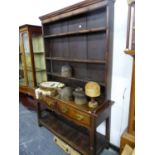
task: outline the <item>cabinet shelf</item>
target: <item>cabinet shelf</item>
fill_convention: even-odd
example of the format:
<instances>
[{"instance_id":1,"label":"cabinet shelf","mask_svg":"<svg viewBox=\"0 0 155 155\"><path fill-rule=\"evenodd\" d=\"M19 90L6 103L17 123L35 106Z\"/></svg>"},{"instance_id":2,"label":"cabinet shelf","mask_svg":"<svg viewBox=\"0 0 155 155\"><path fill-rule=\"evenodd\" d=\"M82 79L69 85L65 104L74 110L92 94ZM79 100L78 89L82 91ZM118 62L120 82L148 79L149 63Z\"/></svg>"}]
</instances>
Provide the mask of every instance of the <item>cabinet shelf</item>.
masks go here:
<instances>
[{"instance_id":1,"label":"cabinet shelf","mask_svg":"<svg viewBox=\"0 0 155 155\"><path fill-rule=\"evenodd\" d=\"M46 71L46 69L36 68L35 69L36 72ZM27 71L31 71L32 72L33 71L31 67L27 67Z\"/></svg>"},{"instance_id":2,"label":"cabinet shelf","mask_svg":"<svg viewBox=\"0 0 155 155\"><path fill-rule=\"evenodd\" d=\"M83 34L92 33L103 32L107 30L107 28L106 27L103 27L99 28L89 29L72 32L70 32L55 34L49 35L45 35L44 38L51 38L60 37L67 36L76 35Z\"/></svg>"},{"instance_id":3,"label":"cabinet shelf","mask_svg":"<svg viewBox=\"0 0 155 155\"><path fill-rule=\"evenodd\" d=\"M81 60L83 59L71 59L59 57L46 57L47 60L61 61L72 62L81 63L85 63L98 64L106 64L106 61L101 60L97 60L93 59L95 60L85 59Z\"/></svg>"},{"instance_id":4,"label":"cabinet shelf","mask_svg":"<svg viewBox=\"0 0 155 155\"><path fill-rule=\"evenodd\" d=\"M85 83L89 81L93 81L90 79L85 79L81 78L80 80L80 78L70 77L62 77L60 74L51 72L47 72L48 75L50 75L61 78L65 78L71 80L73 80L81 82L85 82ZM105 86L105 83L103 82L98 82L101 86Z\"/></svg>"},{"instance_id":5,"label":"cabinet shelf","mask_svg":"<svg viewBox=\"0 0 155 155\"><path fill-rule=\"evenodd\" d=\"M44 52L34 52L35 55L40 54L44 54Z\"/></svg>"},{"instance_id":6,"label":"cabinet shelf","mask_svg":"<svg viewBox=\"0 0 155 155\"><path fill-rule=\"evenodd\" d=\"M127 54L132 55L130 56L135 56L135 50L132 50L126 49L123 51Z\"/></svg>"},{"instance_id":7,"label":"cabinet shelf","mask_svg":"<svg viewBox=\"0 0 155 155\"><path fill-rule=\"evenodd\" d=\"M39 123L44 126L50 131L65 142L69 144L70 146L79 150L80 150L81 153L85 155L85 154L89 154L89 138L88 134L81 132L78 129L74 128L66 123L62 120L55 116L51 114L49 114L39 119ZM97 150L97 154L99 154L106 145L106 143L105 136L102 135L96 132L97 144L96 143Z\"/></svg>"},{"instance_id":8,"label":"cabinet shelf","mask_svg":"<svg viewBox=\"0 0 155 155\"><path fill-rule=\"evenodd\" d=\"M23 66L19 66L19 70L24 70L24 67Z\"/></svg>"}]
</instances>

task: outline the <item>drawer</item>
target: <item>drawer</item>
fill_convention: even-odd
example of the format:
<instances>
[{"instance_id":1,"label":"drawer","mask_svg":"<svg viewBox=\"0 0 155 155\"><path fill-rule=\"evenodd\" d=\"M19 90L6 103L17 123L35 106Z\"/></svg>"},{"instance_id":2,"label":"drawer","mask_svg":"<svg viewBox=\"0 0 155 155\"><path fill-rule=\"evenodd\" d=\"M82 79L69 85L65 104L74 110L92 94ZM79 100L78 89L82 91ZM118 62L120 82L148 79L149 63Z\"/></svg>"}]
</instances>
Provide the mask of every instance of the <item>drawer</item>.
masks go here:
<instances>
[{"instance_id":1,"label":"drawer","mask_svg":"<svg viewBox=\"0 0 155 155\"><path fill-rule=\"evenodd\" d=\"M83 112L79 111L75 109L72 109L70 113L70 117L71 117L75 120L81 123L82 124L89 126L91 125L90 122L90 116Z\"/></svg>"},{"instance_id":2,"label":"drawer","mask_svg":"<svg viewBox=\"0 0 155 155\"><path fill-rule=\"evenodd\" d=\"M66 115L64 116L70 116L69 112L70 113L71 112L70 107L60 102L59 102L57 107L59 112L61 112L61 113Z\"/></svg>"},{"instance_id":3,"label":"drawer","mask_svg":"<svg viewBox=\"0 0 155 155\"><path fill-rule=\"evenodd\" d=\"M88 126L92 125L90 123L90 116L87 114L76 109L73 109L75 108L69 106L62 103L58 103L58 108L59 112L60 112L66 116L72 119L80 124Z\"/></svg>"},{"instance_id":4,"label":"drawer","mask_svg":"<svg viewBox=\"0 0 155 155\"><path fill-rule=\"evenodd\" d=\"M46 96L39 96L39 100L43 102L45 104L51 108L54 108L56 104L56 101L55 100L50 98Z\"/></svg>"}]
</instances>

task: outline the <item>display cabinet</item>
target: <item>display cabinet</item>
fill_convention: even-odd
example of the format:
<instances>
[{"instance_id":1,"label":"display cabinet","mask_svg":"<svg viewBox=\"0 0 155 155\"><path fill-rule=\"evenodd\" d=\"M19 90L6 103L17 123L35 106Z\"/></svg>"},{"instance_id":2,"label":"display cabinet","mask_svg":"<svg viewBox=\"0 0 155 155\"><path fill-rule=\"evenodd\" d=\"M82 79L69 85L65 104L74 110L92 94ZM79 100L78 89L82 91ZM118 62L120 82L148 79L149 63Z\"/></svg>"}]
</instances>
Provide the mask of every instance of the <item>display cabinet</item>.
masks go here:
<instances>
[{"instance_id":1,"label":"display cabinet","mask_svg":"<svg viewBox=\"0 0 155 155\"><path fill-rule=\"evenodd\" d=\"M28 25L24 25L19 27L19 45L20 43L19 50L19 88L20 92L30 94L28 95L34 96L34 89L40 82L48 80L46 78L46 71L44 55L44 50L42 34L41 28L40 26Z\"/></svg>"},{"instance_id":2,"label":"display cabinet","mask_svg":"<svg viewBox=\"0 0 155 155\"><path fill-rule=\"evenodd\" d=\"M104 97L109 99L111 94L112 63L113 39L113 16L114 12L113 5L114 0L90 0L79 3L79 5L74 5L63 10L58 11L46 15L41 17L40 18L42 22L44 39L45 45L45 56L46 62L47 76L48 80L58 80L72 86L84 86L86 82L92 80L98 82L101 86L102 90L102 94ZM70 65L73 70L73 76L68 78L61 77L61 67L64 65Z\"/></svg>"},{"instance_id":3,"label":"display cabinet","mask_svg":"<svg viewBox=\"0 0 155 155\"><path fill-rule=\"evenodd\" d=\"M35 97L35 89L39 84L40 82L48 80L47 79L46 74L46 70L44 53L44 49L42 33L41 28L40 26L28 25L24 25L19 27L19 83L20 101L27 107L35 110L37 105L36 106Z\"/></svg>"},{"instance_id":4,"label":"display cabinet","mask_svg":"<svg viewBox=\"0 0 155 155\"><path fill-rule=\"evenodd\" d=\"M108 146L110 139L110 121L112 101L110 101L111 97L112 62L113 52L113 34L114 12L114 0L87 0L82 2L48 14L40 17L42 23L45 51L46 68L48 81L56 81L61 82L74 89L78 87L84 88L86 83L89 81L95 81L101 86L101 95L95 99L99 102L97 107L93 109L88 106L88 104L82 105L76 105L74 101L65 101L56 97L47 97L42 96L38 101L38 119L39 125L47 128L66 143L82 154L87 155L95 155L100 153L102 149ZM96 129L104 120L106 123L106 132L105 136L97 132ZM62 66L70 66L72 72L71 76L62 76ZM43 103L48 108L47 115L44 115L44 109L40 108Z\"/></svg>"}]
</instances>

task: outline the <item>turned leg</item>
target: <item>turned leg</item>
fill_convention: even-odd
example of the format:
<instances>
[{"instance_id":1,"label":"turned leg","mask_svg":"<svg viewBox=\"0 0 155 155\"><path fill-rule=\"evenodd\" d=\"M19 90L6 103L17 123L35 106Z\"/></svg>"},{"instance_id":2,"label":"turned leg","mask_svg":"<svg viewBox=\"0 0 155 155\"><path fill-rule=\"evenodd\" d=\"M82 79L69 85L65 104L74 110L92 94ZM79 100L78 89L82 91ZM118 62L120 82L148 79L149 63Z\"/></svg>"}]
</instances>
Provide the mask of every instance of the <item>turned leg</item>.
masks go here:
<instances>
[{"instance_id":1,"label":"turned leg","mask_svg":"<svg viewBox=\"0 0 155 155\"><path fill-rule=\"evenodd\" d=\"M107 146L105 147L109 148L110 139L110 135L111 121L111 110L109 116L106 120L106 134L105 138L106 136Z\"/></svg>"}]
</instances>

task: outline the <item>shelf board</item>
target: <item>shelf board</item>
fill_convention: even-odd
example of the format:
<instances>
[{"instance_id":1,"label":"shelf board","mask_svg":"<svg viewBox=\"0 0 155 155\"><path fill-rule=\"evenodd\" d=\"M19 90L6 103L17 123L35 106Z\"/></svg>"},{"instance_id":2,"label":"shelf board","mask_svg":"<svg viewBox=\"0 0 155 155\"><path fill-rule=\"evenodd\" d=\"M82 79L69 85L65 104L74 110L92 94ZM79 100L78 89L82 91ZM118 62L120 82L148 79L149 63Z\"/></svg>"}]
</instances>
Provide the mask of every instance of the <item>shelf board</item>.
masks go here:
<instances>
[{"instance_id":1,"label":"shelf board","mask_svg":"<svg viewBox=\"0 0 155 155\"><path fill-rule=\"evenodd\" d=\"M51 114L48 114L40 119L39 118L39 123L45 127L55 135L61 139L66 143L67 143L72 147L76 149L78 149L78 151L85 155L85 154L89 154L89 136L85 133L84 133L73 127L69 125L59 118ZM99 154L106 145L106 141L104 136L96 132L96 139L97 137L96 145L97 149L95 150L98 150L97 154Z\"/></svg>"},{"instance_id":2,"label":"shelf board","mask_svg":"<svg viewBox=\"0 0 155 155\"><path fill-rule=\"evenodd\" d=\"M19 86L26 86L27 85L26 81L19 81Z\"/></svg>"},{"instance_id":3,"label":"shelf board","mask_svg":"<svg viewBox=\"0 0 155 155\"><path fill-rule=\"evenodd\" d=\"M24 73L24 69L21 69L20 67L19 71L23 71Z\"/></svg>"},{"instance_id":4,"label":"shelf board","mask_svg":"<svg viewBox=\"0 0 155 155\"><path fill-rule=\"evenodd\" d=\"M19 70L24 70L24 67L20 67L19 65Z\"/></svg>"},{"instance_id":5,"label":"shelf board","mask_svg":"<svg viewBox=\"0 0 155 155\"><path fill-rule=\"evenodd\" d=\"M34 54L44 54L44 52L34 52Z\"/></svg>"},{"instance_id":6,"label":"shelf board","mask_svg":"<svg viewBox=\"0 0 155 155\"><path fill-rule=\"evenodd\" d=\"M132 50L126 49L123 51L127 54L132 55L130 56L135 56L135 50Z\"/></svg>"},{"instance_id":7,"label":"shelf board","mask_svg":"<svg viewBox=\"0 0 155 155\"><path fill-rule=\"evenodd\" d=\"M101 60L97 60L83 59L84 60L76 59L71 59L59 57L46 57L47 60L61 61L73 62L80 63L89 63L93 64L91 63L96 64L106 64L106 61Z\"/></svg>"},{"instance_id":8,"label":"shelf board","mask_svg":"<svg viewBox=\"0 0 155 155\"><path fill-rule=\"evenodd\" d=\"M46 71L46 69L40 68L35 68L36 73L38 70L38 72L41 71Z\"/></svg>"},{"instance_id":9,"label":"shelf board","mask_svg":"<svg viewBox=\"0 0 155 155\"><path fill-rule=\"evenodd\" d=\"M80 81L81 82L85 82L85 83L89 81L93 81L90 79L81 79L73 77L63 77L59 74L57 73L47 72L48 75L50 75L61 78L65 78L71 80ZM105 87L105 83L103 82L98 82L100 85Z\"/></svg>"},{"instance_id":10,"label":"shelf board","mask_svg":"<svg viewBox=\"0 0 155 155\"><path fill-rule=\"evenodd\" d=\"M36 68L35 69L36 72L46 71L46 69ZM25 70L30 71L32 72L32 68L31 67L27 67L28 68Z\"/></svg>"},{"instance_id":11,"label":"shelf board","mask_svg":"<svg viewBox=\"0 0 155 155\"><path fill-rule=\"evenodd\" d=\"M89 29L72 32L70 32L55 34L49 35L45 35L44 38L51 38L60 37L73 35L84 34L90 33L103 32L107 30L107 28L106 27L103 27L99 28Z\"/></svg>"}]
</instances>

